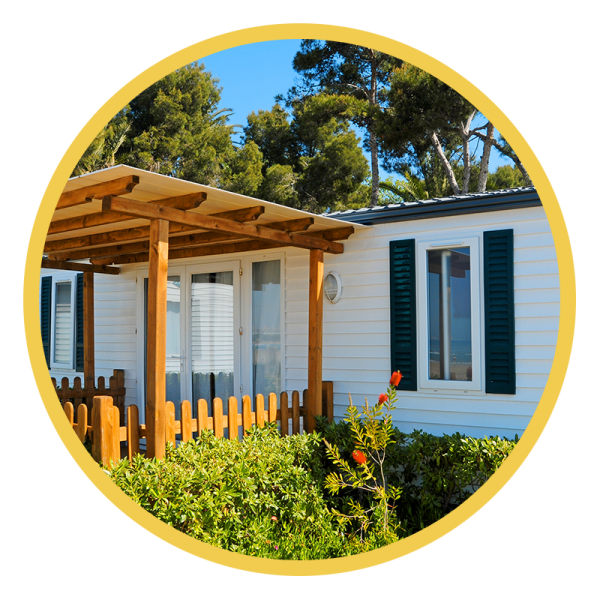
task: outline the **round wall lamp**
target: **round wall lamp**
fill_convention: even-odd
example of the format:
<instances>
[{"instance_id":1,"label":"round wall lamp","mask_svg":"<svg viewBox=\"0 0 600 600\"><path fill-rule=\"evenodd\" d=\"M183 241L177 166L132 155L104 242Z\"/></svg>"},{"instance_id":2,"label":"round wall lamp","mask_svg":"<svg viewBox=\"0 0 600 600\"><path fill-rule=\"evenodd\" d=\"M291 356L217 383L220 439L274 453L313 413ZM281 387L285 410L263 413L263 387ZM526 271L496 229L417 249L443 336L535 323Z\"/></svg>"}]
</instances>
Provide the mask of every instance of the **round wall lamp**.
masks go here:
<instances>
[{"instance_id":1,"label":"round wall lamp","mask_svg":"<svg viewBox=\"0 0 600 600\"><path fill-rule=\"evenodd\" d=\"M332 271L325 276L324 281L324 294L328 301L333 304L338 302L341 296L342 291L341 278L336 272Z\"/></svg>"}]
</instances>

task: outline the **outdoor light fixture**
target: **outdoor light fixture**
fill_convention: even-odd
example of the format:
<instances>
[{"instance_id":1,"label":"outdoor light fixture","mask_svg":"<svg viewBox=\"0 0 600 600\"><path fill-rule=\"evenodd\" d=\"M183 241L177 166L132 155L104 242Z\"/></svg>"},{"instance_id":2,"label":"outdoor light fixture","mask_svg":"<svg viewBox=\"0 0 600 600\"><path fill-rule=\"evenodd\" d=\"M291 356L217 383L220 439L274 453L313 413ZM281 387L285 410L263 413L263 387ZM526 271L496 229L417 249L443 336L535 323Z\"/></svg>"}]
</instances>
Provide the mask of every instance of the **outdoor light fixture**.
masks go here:
<instances>
[{"instance_id":1,"label":"outdoor light fixture","mask_svg":"<svg viewBox=\"0 0 600 600\"><path fill-rule=\"evenodd\" d=\"M324 294L328 301L333 304L338 302L341 296L342 289L341 280L340 276L336 272L332 271L327 274L324 279Z\"/></svg>"}]
</instances>

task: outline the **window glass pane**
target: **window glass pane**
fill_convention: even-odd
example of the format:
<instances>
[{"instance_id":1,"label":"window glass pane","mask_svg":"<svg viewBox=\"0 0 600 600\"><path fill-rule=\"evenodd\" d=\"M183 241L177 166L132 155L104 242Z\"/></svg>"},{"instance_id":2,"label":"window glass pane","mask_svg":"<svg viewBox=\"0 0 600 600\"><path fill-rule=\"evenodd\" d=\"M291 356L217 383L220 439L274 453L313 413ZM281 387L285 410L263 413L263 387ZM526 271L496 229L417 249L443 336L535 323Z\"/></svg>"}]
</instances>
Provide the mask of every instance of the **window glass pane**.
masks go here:
<instances>
[{"instance_id":1,"label":"window glass pane","mask_svg":"<svg viewBox=\"0 0 600 600\"><path fill-rule=\"evenodd\" d=\"M181 418L180 406L181 402L180 381L181 375L180 314L180 276L168 276L167 281L167 309L166 332L166 401L171 401L175 404L176 420Z\"/></svg>"},{"instance_id":2,"label":"window glass pane","mask_svg":"<svg viewBox=\"0 0 600 600\"><path fill-rule=\"evenodd\" d=\"M253 263L252 276L252 348L253 390L255 395L259 393L266 397L273 392L279 396L281 389L281 326L280 321L281 305L280 260Z\"/></svg>"},{"instance_id":3,"label":"window glass pane","mask_svg":"<svg viewBox=\"0 0 600 600\"><path fill-rule=\"evenodd\" d=\"M212 414L212 399L219 396L223 401L225 415L229 397L234 395L234 312L233 271L192 275L191 290L191 356L193 407L195 412L198 399L206 399L209 405L209 414Z\"/></svg>"},{"instance_id":4,"label":"window glass pane","mask_svg":"<svg viewBox=\"0 0 600 600\"><path fill-rule=\"evenodd\" d=\"M428 284L428 330L429 352L429 380L449 380L472 381L471 301L471 269L469 248L429 250L427 254Z\"/></svg>"},{"instance_id":5,"label":"window glass pane","mask_svg":"<svg viewBox=\"0 0 600 600\"><path fill-rule=\"evenodd\" d=\"M54 362L63 364L70 365L72 361L72 347L71 343L72 331L71 282L63 282L56 285L55 304L54 356Z\"/></svg>"}]
</instances>

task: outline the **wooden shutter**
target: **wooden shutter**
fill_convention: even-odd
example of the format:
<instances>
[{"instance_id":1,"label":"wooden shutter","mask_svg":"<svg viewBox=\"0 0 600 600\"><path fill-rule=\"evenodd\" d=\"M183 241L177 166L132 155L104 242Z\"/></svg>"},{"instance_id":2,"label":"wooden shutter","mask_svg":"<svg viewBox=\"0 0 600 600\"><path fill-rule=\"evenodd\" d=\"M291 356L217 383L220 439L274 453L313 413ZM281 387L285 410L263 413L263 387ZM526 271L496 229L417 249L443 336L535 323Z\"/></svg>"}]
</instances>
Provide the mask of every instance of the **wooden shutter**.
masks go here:
<instances>
[{"instance_id":1,"label":"wooden shutter","mask_svg":"<svg viewBox=\"0 0 600 600\"><path fill-rule=\"evenodd\" d=\"M75 368L76 372L84 372L84 325L83 302L83 273L78 273L76 280L76 333L75 338L76 342L75 355Z\"/></svg>"},{"instance_id":2,"label":"wooden shutter","mask_svg":"<svg viewBox=\"0 0 600 600\"><path fill-rule=\"evenodd\" d=\"M46 276L41 279L40 319L42 343L45 357L48 368L50 368L50 349L51 327L52 301L52 276Z\"/></svg>"},{"instance_id":3,"label":"wooden shutter","mask_svg":"<svg viewBox=\"0 0 600 600\"><path fill-rule=\"evenodd\" d=\"M484 287L485 331L486 393L509 394L516 394L515 357L514 287L514 268L513 229L484 232Z\"/></svg>"},{"instance_id":4,"label":"wooden shutter","mask_svg":"<svg viewBox=\"0 0 600 600\"><path fill-rule=\"evenodd\" d=\"M415 278L415 239L390 242L390 297L391 319L391 372L400 371L403 376L397 390L417 391L417 355L416 332L416 301Z\"/></svg>"}]
</instances>

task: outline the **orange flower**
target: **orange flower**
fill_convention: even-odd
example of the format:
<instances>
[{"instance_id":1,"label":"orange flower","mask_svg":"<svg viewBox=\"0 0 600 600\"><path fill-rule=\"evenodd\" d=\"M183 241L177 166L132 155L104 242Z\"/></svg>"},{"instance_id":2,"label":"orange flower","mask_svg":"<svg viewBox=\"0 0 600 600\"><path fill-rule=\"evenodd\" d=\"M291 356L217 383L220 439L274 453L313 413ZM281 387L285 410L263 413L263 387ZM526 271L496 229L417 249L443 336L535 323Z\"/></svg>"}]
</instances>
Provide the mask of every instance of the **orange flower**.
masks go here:
<instances>
[{"instance_id":1,"label":"orange flower","mask_svg":"<svg viewBox=\"0 0 600 600\"><path fill-rule=\"evenodd\" d=\"M397 387L401 380L402 376L400 372L398 371L397 371L392 374L390 381L390 385L396 387Z\"/></svg>"},{"instance_id":2,"label":"orange flower","mask_svg":"<svg viewBox=\"0 0 600 600\"><path fill-rule=\"evenodd\" d=\"M388 401L388 395L383 393L379 396L379 405L383 404Z\"/></svg>"},{"instance_id":3,"label":"orange flower","mask_svg":"<svg viewBox=\"0 0 600 600\"><path fill-rule=\"evenodd\" d=\"M353 459L359 464L365 464L366 462L366 458L364 454L359 450L355 450L352 454Z\"/></svg>"}]
</instances>

